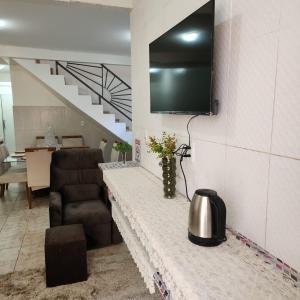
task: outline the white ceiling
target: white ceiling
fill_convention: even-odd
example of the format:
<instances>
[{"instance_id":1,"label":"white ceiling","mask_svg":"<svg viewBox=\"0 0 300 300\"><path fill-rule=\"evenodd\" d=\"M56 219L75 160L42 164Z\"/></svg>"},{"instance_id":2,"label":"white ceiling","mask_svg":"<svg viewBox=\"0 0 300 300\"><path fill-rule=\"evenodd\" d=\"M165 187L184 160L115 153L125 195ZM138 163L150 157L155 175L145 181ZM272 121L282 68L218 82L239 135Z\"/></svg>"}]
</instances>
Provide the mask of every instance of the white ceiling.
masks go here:
<instances>
[{"instance_id":1,"label":"white ceiling","mask_svg":"<svg viewBox=\"0 0 300 300\"><path fill-rule=\"evenodd\" d=\"M99 53L103 53L130 56L130 50L129 9L73 2L62 2L50 0L0 0L0 44L25 47L75 51Z\"/></svg>"},{"instance_id":2,"label":"white ceiling","mask_svg":"<svg viewBox=\"0 0 300 300\"><path fill-rule=\"evenodd\" d=\"M74 2L80 2L87 3L100 4L110 6L124 7L129 8L133 8L133 0L58 0L56 1ZM52 0L55 1L57 0Z\"/></svg>"}]
</instances>

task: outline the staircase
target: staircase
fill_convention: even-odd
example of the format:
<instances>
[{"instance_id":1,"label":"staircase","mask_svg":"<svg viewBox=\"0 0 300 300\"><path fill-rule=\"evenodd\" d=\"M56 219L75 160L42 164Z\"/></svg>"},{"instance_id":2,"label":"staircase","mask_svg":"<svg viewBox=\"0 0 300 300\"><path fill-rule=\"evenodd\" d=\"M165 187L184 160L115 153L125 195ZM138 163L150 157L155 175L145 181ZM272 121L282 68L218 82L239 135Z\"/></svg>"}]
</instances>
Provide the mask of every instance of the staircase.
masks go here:
<instances>
[{"instance_id":1,"label":"staircase","mask_svg":"<svg viewBox=\"0 0 300 300\"><path fill-rule=\"evenodd\" d=\"M38 79L45 84L58 96L65 102L74 106L116 136L122 140L132 144L131 119L131 89L129 85L103 64L91 64L64 62L57 62L41 63L38 61L27 59L13 59L20 65L31 73ZM85 88L86 95L81 94L83 88ZM72 84L66 84L72 78Z\"/></svg>"}]
</instances>

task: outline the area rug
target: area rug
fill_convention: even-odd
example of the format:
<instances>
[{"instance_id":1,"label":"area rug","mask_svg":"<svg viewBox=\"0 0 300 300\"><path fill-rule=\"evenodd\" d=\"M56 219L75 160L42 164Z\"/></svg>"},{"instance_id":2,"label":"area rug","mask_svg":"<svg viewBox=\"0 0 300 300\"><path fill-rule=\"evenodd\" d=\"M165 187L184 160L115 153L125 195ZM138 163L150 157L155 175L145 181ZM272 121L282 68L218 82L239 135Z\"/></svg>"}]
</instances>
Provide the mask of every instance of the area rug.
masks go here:
<instances>
[{"instance_id":1,"label":"area rug","mask_svg":"<svg viewBox=\"0 0 300 300\"><path fill-rule=\"evenodd\" d=\"M135 264L132 259L128 250L124 244L121 244L99 249L88 251L88 255L89 277L87 281L73 284L60 286L52 288L46 288L45 283L45 272L44 268L12 273L0 276L0 299L27 300L35 299L40 300L52 299L56 300L87 300L91 299L108 300L157 300L162 299L158 293L150 295Z\"/></svg>"}]
</instances>

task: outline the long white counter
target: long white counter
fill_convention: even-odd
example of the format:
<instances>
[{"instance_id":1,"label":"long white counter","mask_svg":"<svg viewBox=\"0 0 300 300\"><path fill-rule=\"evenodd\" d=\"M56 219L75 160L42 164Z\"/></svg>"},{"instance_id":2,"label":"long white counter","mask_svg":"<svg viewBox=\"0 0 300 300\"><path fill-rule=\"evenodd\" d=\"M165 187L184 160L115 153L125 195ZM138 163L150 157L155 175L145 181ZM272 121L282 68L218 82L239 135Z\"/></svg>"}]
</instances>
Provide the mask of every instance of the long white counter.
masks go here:
<instances>
[{"instance_id":1,"label":"long white counter","mask_svg":"<svg viewBox=\"0 0 300 300\"><path fill-rule=\"evenodd\" d=\"M234 237L231 233L227 233L228 241L217 247L208 248L195 245L190 242L187 237L187 225L189 204L183 196L179 195L174 199L164 199L163 194L162 182L149 172L140 167L116 169L103 169L104 179L116 202L112 204L114 218L150 292L154 292L153 273L159 271L171 292L172 299L201 300L216 299L220 300L275 299L300 299L300 291L288 280L266 263L252 251Z\"/></svg>"}]
</instances>

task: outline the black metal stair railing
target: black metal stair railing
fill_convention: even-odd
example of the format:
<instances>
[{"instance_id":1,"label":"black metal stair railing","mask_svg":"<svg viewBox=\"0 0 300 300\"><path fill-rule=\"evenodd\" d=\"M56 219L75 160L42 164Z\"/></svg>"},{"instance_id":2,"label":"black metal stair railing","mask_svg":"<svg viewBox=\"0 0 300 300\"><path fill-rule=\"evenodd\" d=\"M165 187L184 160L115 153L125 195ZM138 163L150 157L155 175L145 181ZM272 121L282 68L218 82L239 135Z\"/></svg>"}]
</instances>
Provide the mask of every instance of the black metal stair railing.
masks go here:
<instances>
[{"instance_id":1,"label":"black metal stair railing","mask_svg":"<svg viewBox=\"0 0 300 300\"><path fill-rule=\"evenodd\" d=\"M131 87L116 74L103 64L68 62L65 65L61 62L55 60L56 74L59 75L61 69L68 73L90 91L98 97L98 104L102 104L103 101L126 118L127 120L132 121L132 112Z\"/></svg>"}]
</instances>

